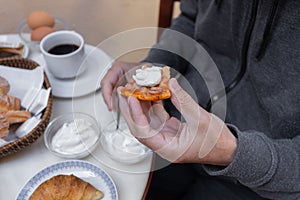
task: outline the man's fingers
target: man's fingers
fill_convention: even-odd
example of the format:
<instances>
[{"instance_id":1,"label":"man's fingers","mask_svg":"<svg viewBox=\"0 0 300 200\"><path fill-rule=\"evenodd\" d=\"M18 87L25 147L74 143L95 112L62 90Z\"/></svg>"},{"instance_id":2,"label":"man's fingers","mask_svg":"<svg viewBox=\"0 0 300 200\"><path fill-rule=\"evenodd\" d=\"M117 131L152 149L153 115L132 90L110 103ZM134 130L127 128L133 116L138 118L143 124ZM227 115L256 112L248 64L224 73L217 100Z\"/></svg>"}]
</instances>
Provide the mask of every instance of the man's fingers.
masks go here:
<instances>
[{"instance_id":1,"label":"man's fingers","mask_svg":"<svg viewBox=\"0 0 300 200\"><path fill-rule=\"evenodd\" d=\"M119 85L122 80L122 77L124 77L125 70L122 68L126 68L127 65L131 65L120 62L115 62L111 68L109 69L104 77L101 81L101 89L104 100L107 106L110 111L114 109L115 109L115 107L113 97L113 93L115 88Z\"/></svg>"},{"instance_id":2,"label":"man's fingers","mask_svg":"<svg viewBox=\"0 0 300 200\"><path fill-rule=\"evenodd\" d=\"M158 130L162 129L165 123L169 117L168 113L165 110L162 104L160 103L153 103L149 111L150 126L155 129Z\"/></svg>"},{"instance_id":3,"label":"man's fingers","mask_svg":"<svg viewBox=\"0 0 300 200\"><path fill-rule=\"evenodd\" d=\"M120 111L122 114L122 115L127 122L129 122L133 120L130 118L130 114L127 101L127 98L123 97L120 93L120 92L123 87L121 86L117 88L117 93L119 101L119 107Z\"/></svg>"},{"instance_id":4,"label":"man's fingers","mask_svg":"<svg viewBox=\"0 0 300 200\"><path fill-rule=\"evenodd\" d=\"M101 85L102 95L107 106L110 111L113 110L114 106L113 105L112 95L113 89L112 84L107 82L101 82Z\"/></svg>"},{"instance_id":5,"label":"man's fingers","mask_svg":"<svg viewBox=\"0 0 300 200\"><path fill-rule=\"evenodd\" d=\"M132 122L128 122L128 125L132 131L132 134L145 145L154 150L159 149L163 146L165 145L165 141L164 137L160 132L156 130L151 128L147 119L147 118L143 112L140 102L134 97L128 97L128 103L131 116L132 120Z\"/></svg>"},{"instance_id":6,"label":"man's fingers","mask_svg":"<svg viewBox=\"0 0 300 200\"><path fill-rule=\"evenodd\" d=\"M128 96L128 103L130 111L131 117L134 123L138 126L145 126L149 125L148 122L147 118L144 113L143 110L143 109L139 101L134 97L130 96L129 98Z\"/></svg>"},{"instance_id":7,"label":"man's fingers","mask_svg":"<svg viewBox=\"0 0 300 200\"><path fill-rule=\"evenodd\" d=\"M195 102L189 94L184 91L178 83L176 79L172 78L169 82L169 86L172 93L171 101L189 124L192 125L196 125L192 127L194 127L198 126L199 122L199 121L194 119L200 119L201 113L203 111L199 105Z\"/></svg>"},{"instance_id":8,"label":"man's fingers","mask_svg":"<svg viewBox=\"0 0 300 200\"><path fill-rule=\"evenodd\" d=\"M114 70L111 68L107 73L105 77L101 80L101 87L102 95L107 106L110 111L116 108L115 107L113 100L113 92L118 82L120 77L122 76L121 72Z\"/></svg>"}]
</instances>

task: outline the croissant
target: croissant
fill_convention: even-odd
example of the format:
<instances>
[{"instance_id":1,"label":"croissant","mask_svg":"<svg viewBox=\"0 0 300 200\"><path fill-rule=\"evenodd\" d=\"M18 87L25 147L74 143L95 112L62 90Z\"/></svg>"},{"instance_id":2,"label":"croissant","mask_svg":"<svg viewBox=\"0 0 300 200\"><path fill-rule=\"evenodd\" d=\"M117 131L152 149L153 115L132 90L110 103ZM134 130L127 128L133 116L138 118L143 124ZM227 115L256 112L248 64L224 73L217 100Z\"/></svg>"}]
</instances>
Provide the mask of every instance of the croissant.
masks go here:
<instances>
[{"instance_id":1,"label":"croissant","mask_svg":"<svg viewBox=\"0 0 300 200\"><path fill-rule=\"evenodd\" d=\"M9 124L13 124L20 123L24 122L31 117L31 113L29 111L21 110L15 110L11 111L12 110L5 112L5 117L6 117L9 123Z\"/></svg>"},{"instance_id":2,"label":"croissant","mask_svg":"<svg viewBox=\"0 0 300 200\"><path fill-rule=\"evenodd\" d=\"M0 111L3 110L1 111L14 110L20 110L21 106L21 100L18 98L13 96L5 95L0 95Z\"/></svg>"},{"instance_id":3,"label":"croissant","mask_svg":"<svg viewBox=\"0 0 300 200\"><path fill-rule=\"evenodd\" d=\"M4 139L8 136L9 132L9 123L6 117L0 112L0 138Z\"/></svg>"},{"instance_id":4,"label":"croissant","mask_svg":"<svg viewBox=\"0 0 300 200\"><path fill-rule=\"evenodd\" d=\"M10 86L7 80L4 78L0 76L0 95L6 95L10 89Z\"/></svg>"},{"instance_id":5,"label":"croissant","mask_svg":"<svg viewBox=\"0 0 300 200\"><path fill-rule=\"evenodd\" d=\"M57 175L47 180L40 185L34 192L30 197L29 200L85 200L99 200L104 196L102 191L98 190L93 186L89 183L73 175Z\"/></svg>"}]
</instances>

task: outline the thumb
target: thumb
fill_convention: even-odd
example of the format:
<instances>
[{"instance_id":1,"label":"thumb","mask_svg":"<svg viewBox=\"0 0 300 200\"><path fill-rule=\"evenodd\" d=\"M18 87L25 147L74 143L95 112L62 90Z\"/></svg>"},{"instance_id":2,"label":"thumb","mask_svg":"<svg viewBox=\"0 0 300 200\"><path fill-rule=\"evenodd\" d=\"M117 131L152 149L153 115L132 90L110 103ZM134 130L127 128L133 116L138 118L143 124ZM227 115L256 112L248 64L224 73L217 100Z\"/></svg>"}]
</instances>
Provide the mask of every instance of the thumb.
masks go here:
<instances>
[{"instance_id":1,"label":"thumb","mask_svg":"<svg viewBox=\"0 0 300 200\"><path fill-rule=\"evenodd\" d=\"M139 101L134 97L130 96L129 98L128 96L128 104L130 109L130 113L132 120L132 122L136 123L136 125L143 126L149 125L148 124L147 118L144 113L141 105Z\"/></svg>"},{"instance_id":2,"label":"thumb","mask_svg":"<svg viewBox=\"0 0 300 200\"><path fill-rule=\"evenodd\" d=\"M169 86L172 93L171 100L174 105L177 109L182 115L185 119L188 124L192 125L198 125L199 123L201 113L203 109L199 106L187 92L183 90L175 78L171 78L169 82Z\"/></svg>"}]
</instances>

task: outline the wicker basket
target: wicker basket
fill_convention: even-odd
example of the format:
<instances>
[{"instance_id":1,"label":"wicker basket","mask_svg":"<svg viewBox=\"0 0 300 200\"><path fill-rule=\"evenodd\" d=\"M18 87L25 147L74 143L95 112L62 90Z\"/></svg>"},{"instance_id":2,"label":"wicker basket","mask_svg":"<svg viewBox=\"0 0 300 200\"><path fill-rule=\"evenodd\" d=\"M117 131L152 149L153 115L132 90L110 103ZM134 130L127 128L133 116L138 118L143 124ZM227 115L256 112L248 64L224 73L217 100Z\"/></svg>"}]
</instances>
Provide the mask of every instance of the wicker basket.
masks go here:
<instances>
[{"instance_id":1,"label":"wicker basket","mask_svg":"<svg viewBox=\"0 0 300 200\"><path fill-rule=\"evenodd\" d=\"M0 147L0 158L4 157L17 152L29 146L37 140L44 132L44 131L50 120L52 107L52 93L50 93L50 94L47 106L44 110L42 114L41 121L32 131L25 136L14 141L4 146ZM26 69L33 69L37 67L38 65L37 63L31 60L22 58L7 58L3 59L0 59L0 65L3 65L11 67ZM50 87L50 84L48 79L45 73L44 74L44 81L43 85L46 89Z\"/></svg>"}]
</instances>

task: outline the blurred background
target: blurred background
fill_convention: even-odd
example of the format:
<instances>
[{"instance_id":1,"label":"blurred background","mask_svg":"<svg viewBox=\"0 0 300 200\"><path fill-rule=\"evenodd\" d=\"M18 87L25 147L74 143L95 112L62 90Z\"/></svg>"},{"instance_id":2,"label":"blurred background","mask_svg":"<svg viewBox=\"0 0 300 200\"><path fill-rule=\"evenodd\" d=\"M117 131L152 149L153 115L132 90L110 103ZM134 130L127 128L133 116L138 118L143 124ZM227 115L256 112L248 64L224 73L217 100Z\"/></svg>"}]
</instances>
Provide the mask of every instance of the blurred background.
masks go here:
<instances>
[{"instance_id":1,"label":"blurred background","mask_svg":"<svg viewBox=\"0 0 300 200\"><path fill-rule=\"evenodd\" d=\"M65 20L68 24L70 29L72 29L80 33L84 36L86 43L93 45L96 45L116 34L136 28L151 27L157 27L158 21L159 6L160 0L50 0L0 0L0 25L0 34L6 34L17 33L17 28L20 21L25 18L30 12L38 10L44 10ZM122 56L120 59L128 61L134 61L139 60L144 57L148 50L138 50L140 51L129 52ZM174 16L178 15L179 11L179 4L175 4L174 12ZM157 38L152 38L154 44Z\"/></svg>"}]
</instances>

